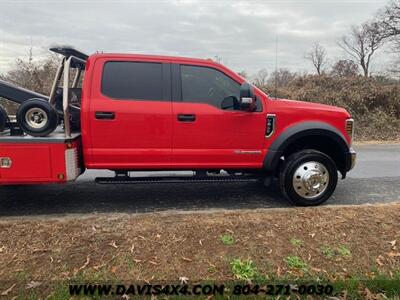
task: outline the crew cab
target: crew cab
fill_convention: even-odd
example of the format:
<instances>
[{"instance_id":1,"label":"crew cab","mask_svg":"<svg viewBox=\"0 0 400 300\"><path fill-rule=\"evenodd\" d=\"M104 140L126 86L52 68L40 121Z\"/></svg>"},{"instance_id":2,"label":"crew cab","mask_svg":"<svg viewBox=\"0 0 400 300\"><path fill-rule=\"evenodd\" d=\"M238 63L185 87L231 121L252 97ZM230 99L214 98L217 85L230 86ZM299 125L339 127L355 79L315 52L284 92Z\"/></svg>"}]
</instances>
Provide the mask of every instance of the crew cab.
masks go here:
<instances>
[{"instance_id":1,"label":"crew cab","mask_svg":"<svg viewBox=\"0 0 400 300\"><path fill-rule=\"evenodd\" d=\"M266 185L277 180L284 196L293 203L299 205L317 205L327 200L335 190L339 172L343 179L354 166L356 155L351 147L354 129L353 120L346 109L320 104L272 98L237 74L224 66L211 60L164 56L98 53L89 56L73 48L55 47L50 50L62 56L49 97L0 80L0 97L20 103L14 122L4 109L0 109L0 185L65 183L76 180L86 169L107 169L115 171L115 177L96 178L96 182L106 184L193 182L226 182L263 181ZM189 175L137 177L134 171L165 171L192 171Z\"/></svg>"}]
</instances>

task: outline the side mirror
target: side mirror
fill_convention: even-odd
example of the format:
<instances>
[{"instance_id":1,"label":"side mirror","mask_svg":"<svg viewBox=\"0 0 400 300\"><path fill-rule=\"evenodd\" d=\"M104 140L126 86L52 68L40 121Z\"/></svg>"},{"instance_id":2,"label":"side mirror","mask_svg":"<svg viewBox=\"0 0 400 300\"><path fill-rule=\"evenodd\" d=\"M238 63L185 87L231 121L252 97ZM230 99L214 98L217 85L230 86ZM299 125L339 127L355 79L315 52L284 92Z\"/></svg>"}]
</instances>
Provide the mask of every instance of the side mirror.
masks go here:
<instances>
[{"instance_id":1,"label":"side mirror","mask_svg":"<svg viewBox=\"0 0 400 300\"><path fill-rule=\"evenodd\" d=\"M236 96L229 96L225 98L224 98L221 103L221 109L226 110L240 110L240 106L239 101Z\"/></svg>"},{"instance_id":2,"label":"side mirror","mask_svg":"<svg viewBox=\"0 0 400 300\"><path fill-rule=\"evenodd\" d=\"M253 87L247 82L245 82L241 85L240 90L240 106L241 110L247 111L251 112L256 110L256 97L254 94Z\"/></svg>"}]
</instances>

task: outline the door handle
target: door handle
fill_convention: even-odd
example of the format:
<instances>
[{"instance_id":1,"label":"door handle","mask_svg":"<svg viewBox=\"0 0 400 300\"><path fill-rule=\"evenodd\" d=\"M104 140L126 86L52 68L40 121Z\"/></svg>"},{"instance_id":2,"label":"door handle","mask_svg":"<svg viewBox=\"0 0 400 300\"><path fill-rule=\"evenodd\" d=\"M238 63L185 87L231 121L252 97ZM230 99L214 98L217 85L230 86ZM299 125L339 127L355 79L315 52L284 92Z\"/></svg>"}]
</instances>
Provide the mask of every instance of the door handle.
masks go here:
<instances>
[{"instance_id":1,"label":"door handle","mask_svg":"<svg viewBox=\"0 0 400 300\"><path fill-rule=\"evenodd\" d=\"M115 119L115 113L113 112L95 112L95 118L101 120L107 119L111 119L111 120Z\"/></svg>"},{"instance_id":2,"label":"door handle","mask_svg":"<svg viewBox=\"0 0 400 300\"><path fill-rule=\"evenodd\" d=\"M184 122L194 122L196 119L196 115L192 114L178 114L177 119L179 120L177 121Z\"/></svg>"}]
</instances>

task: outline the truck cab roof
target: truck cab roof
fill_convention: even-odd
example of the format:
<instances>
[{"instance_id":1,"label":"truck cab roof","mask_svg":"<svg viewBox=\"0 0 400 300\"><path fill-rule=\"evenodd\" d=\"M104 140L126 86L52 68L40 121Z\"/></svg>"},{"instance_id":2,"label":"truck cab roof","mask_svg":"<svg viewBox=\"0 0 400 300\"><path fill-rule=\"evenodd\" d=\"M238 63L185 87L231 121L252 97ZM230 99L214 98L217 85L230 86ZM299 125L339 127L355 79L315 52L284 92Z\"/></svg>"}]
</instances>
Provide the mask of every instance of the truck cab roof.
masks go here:
<instances>
[{"instance_id":1,"label":"truck cab roof","mask_svg":"<svg viewBox=\"0 0 400 300\"><path fill-rule=\"evenodd\" d=\"M176 56L158 55L138 54L116 53L97 53L90 55L90 59L102 58L125 59L134 59L147 60L145 59L151 60L164 61L180 63L189 63L214 65L218 65L222 67L222 65L216 62L211 59L204 59L185 57Z\"/></svg>"}]
</instances>

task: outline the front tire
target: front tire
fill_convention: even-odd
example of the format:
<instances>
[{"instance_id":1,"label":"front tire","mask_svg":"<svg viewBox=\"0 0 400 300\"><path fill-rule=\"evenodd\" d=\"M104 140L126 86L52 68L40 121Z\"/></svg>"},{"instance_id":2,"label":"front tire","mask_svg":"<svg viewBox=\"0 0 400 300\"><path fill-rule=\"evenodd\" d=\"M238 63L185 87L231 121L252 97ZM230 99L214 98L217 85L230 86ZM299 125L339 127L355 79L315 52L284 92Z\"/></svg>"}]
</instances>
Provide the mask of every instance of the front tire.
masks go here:
<instances>
[{"instance_id":1,"label":"front tire","mask_svg":"<svg viewBox=\"0 0 400 300\"><path fill-rule=\"evenodd\" d=\"M55 130L58 124L58 118L57 111L52 107L50 103L45 100L41 99L29 99L22 103L18 109L16 115L18 123L22 130L26 133L33 136L40 137L46 136Z\"/></svg>"},{"instance_id":2,"label":"front tire","mask_svg":"<svg viewBox=\"0 0 400 300\"><path fill-rule=\"evenodd\" d=\"M330 157L323 153L315 150L308 149L297 152L291 155L285 162L280 173L280 187L283 194L290 202L300 206L313 206L318 205L326 201L332 194L336 188L338 177L337 169L335 164Z\"/></svg>"}]
</instances>

